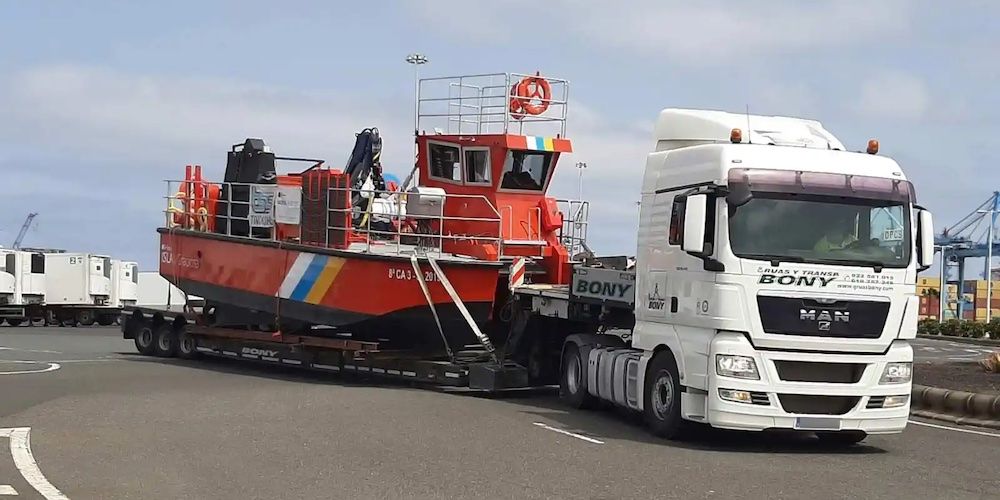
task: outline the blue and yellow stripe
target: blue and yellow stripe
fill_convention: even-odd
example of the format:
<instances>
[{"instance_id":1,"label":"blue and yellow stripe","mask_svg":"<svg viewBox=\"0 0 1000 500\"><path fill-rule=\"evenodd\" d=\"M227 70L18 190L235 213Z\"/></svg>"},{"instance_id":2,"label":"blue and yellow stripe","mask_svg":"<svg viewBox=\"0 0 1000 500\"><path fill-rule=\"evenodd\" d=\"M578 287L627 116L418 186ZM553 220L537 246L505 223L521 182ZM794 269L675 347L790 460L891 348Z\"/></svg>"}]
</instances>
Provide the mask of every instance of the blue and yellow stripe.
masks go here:
<instances>
[{"instance_id":1,"label":"blue and yellow stripe","mask_svg":"<svg viewBox=\"0 0 1000 500\"><path fill-rule=\"evenodd\" d=\"M300 253L285 278L279 291L279 296L287 299L314 304L318 304L326 294L332 286L346 261L342 258L316 254Z\"/></svg>"}]
</instances>

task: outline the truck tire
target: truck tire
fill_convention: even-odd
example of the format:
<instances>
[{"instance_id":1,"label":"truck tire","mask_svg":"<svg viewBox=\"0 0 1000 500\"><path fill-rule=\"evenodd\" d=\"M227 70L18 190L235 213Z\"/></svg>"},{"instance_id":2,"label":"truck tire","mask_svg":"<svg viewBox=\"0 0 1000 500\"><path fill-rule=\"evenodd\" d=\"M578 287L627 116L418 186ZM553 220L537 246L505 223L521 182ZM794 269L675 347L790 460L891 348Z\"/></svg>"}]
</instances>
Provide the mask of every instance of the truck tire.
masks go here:
<instances>
[{"instance_id":1,"label":"truck tire","mask_svg":"<svg viewBox=\"0 0 1000 500\"><path fill-rule=\"evenodd\" d=\"M823 444L834 446L850 446L861 442L867 437L867 433L860 431L841 431L837 432L817 432L816 435Z\"/></svg>"},{"instance_id":2,"label":"truck tire","mask_svg":"<svg viewBox=\"0 0 1000 500\"><path fill-rule=\"evenodd\" d=\"M102 326L112 326L115 322L115 317L112 315L104 314L97 317L97 323Z\"/></svg>"},{"instance_id":3,"label":"truck tire","mask_svg":"<svg viewBox=\"0 0 1000 500\"><path fill-rule=\"evenodd\" d=\"M83 310L78 313L76 319L79 324L83 326L91 326L95 324L95 316L93 312L88 310Z\"/></svg>"},{"instance_id":4,"label":"truck tire","mask_svg":"<svg viewBox=\"0 0 1000 500\"><path fill-rule=\"evenodd\" d=\"M651 433L656 436L672 440L678 438L685 426L685 422L681 416L681 388L679 382L678 370L672 354L668 351L662 351L653 357L649 364L645 378L643 413L645 422Z\"/></svg>"},{"instance_id":5,"label":"truck tire","mask_svg":"<svg viewBox=\"0 0 1000 500\"><path fill-rule=\"evenodd\" d=\"M573 408L583 409L594 408L597 404L597 399L588 392L587 384L588 380L587 373L587 363L583 360L577 344L568 343L563 354L560 382L560 398Z\"/></svg>"},{"instance_id":6,"label":"truck tire","mask_svg":"<svg viewBox=\"0 0 1000 500\"><path fill-rule=\"evenodd\" d=\"M17 327L24 323L26 321L25 318L7 318L6 320L8 325L12 327Z\"/></svg>"},{"instance_id":7,"label":"truck tire","mask_svg":"<svg viewBox=\"0 0 1000 500\"><path fill-rule=\"evenodd\" d=\"M177 333L170 323L163 322L154 331L155 340L154 347L154 355L167 358L176 356L177 352L177 342L178 338Z\"/></svg>"},{"instance_id":8,"label":"truck tire","mask_svg":"<svg viewBox=\"0 0 1000 500\"><path fill-rule=\"evenodd\" d=\"M177 347L177 356L183 359L194 359L198 357L198 352L196 348L196 340L190 335L185 327L182 325L176 329Z\"/></svg>"},{"instance_id":9,"label":"truck tire","mask_svg":"<svg viewBox=\"0 0 1000 500\"><path fill-rule=\"evenodd\" d=\"M136 330L134 341L137 351L143 355L152 355L155 353L156 335L150 322L143 322L141 326Z\"/></svg>"}]
</instances>

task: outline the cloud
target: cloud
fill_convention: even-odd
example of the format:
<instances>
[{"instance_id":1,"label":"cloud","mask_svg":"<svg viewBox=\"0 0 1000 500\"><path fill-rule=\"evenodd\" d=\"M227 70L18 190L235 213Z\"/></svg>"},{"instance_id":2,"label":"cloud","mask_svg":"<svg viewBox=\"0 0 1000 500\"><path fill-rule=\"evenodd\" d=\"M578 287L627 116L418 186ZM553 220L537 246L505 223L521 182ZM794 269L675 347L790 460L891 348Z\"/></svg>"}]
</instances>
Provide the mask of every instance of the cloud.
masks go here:
<instances>
[{"instance_id":1,"label":"cloud","mask_svg":"<svg viewBox=\"0 0 1000 500\"><path fill-rule=\"evenodd\" d=\"M330 162L336 165L345 160L348 148L353 145L354 133L367 126L378 126L386 139L387 156L405 158L410 141L405 118L390 113L392 103L349 95L308 93L247 83L239 80L137 75L90 66L55 65L32 68L14 75L0 85L0 107L10 110L10 118L0 121L0 132L9 139L78 153L85 153L140 163L136 168L158 165L196 163L221 165L228 146L248 137L262 137L279 155L323 157L324 153L335 153Z\"/></svg>"},{"instance_id":2,"label":"cloud","mask_svg":"<svg viewBox=\"0 0 1000 500\"><path fill-rule=\"evenodd\" d=\"M624 50L644 56L659 56L692 65L716 65L762 57L772 58L787 54L808 54L812 52L864 45L872 41L897 38L910 32L911 10L902 1L866 2L851 0L807 2L789 1L769 2L755 8L721 1L697 2L650 0L630 2L626 5L602 0L551 0L542 4L525 0L513 0L499 10L494 4L447 0L427 0L410 4L414 12L425 23L435 27L435 32L489 43L506 42L525 33L537 39L545 36L546 30L567 33L563 40L615 50ZM546 25L564 29L545 30ZM525 29L533 25L540 29Z\"/></svg>"},{"instance_id":3,"label":"cloud","mask_svg":"<svg viewBox=\"0 0 1000 500\"><path fill-rule=\"evenodd\" d=\"M862 116L893 120L920 120L928 114L931 103L931 96L927 85L923 80L916 76L900 72L882 72L867 79L861 84L860 95L855 105L855 111Z\"/></svg>"}]
</instances>

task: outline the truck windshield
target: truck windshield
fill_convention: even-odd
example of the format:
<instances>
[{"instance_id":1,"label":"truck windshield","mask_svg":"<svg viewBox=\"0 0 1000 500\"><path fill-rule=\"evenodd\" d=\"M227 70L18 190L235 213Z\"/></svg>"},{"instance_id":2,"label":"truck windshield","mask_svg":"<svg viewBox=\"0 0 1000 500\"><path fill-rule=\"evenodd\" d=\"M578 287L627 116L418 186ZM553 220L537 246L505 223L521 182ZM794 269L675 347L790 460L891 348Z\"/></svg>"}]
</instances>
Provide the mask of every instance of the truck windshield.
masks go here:
<instances>
[{"instance_id":1,"label":"truck windshield","mask_svg":"<svg viewBox=\"0 0 1000 500\"><path fill-rule=\"evenodd\" d=\"M765 176L755 180L752 175L737 175L730 183L748 182L752 198L746 203L729 211L729 231L732 250L739 257L765 260L824 263L886 267L906 267L910 259L911 233L909 215L909 204L912 197L912 187L907 182L890 179L877 182L866 182L866 178L836 174L822 174L821 182L800 173L788 171L789 182L780 182L783 175Z\"/></svg>"}]
</instances>

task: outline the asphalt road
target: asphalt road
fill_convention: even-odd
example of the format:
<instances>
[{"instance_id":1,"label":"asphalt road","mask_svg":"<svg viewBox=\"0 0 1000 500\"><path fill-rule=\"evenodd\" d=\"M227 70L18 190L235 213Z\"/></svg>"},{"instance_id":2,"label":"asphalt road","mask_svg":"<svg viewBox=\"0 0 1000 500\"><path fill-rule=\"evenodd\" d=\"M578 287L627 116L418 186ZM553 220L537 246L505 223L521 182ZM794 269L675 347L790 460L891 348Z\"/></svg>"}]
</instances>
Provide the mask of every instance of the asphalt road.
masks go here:
<instances>
[{"instance_id":1,"label":"asphalt road","mask_svg":"<svg viewBox=\"0 0 1000 500\"><path fill-rule=\"evenodd\" d=\"M984 358L986 354L999 350L1000 348L956 342L946 340L928 339L919 338L911 341L914 352L914 360L918 362L927 362L940 363L960 361L976 361Z\"/></svg>"},{"instance_id":2,"label":"asphalt road","mask_svg":"<svg viewBox=\"0 0 1000 500\"><path fill-rule=\"evenodd\" d=\"M999 490L1000 436L996 433L912 425L901 435L868 438L862 445L844 450L821 448L812 437L704 431L683 444L656 440L626 416L611 411L569 412L551 395L511 398L484 398L397 386L375 385L222 360L190 362L139 357L115 329L0 328L0 499L16 492L19 498L125 499L430 498L995 498Z\"/></svg>"}]
</instances>

